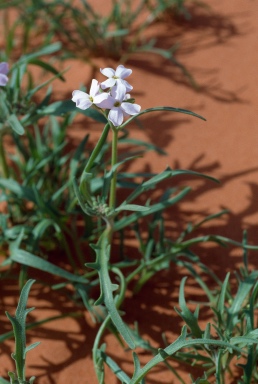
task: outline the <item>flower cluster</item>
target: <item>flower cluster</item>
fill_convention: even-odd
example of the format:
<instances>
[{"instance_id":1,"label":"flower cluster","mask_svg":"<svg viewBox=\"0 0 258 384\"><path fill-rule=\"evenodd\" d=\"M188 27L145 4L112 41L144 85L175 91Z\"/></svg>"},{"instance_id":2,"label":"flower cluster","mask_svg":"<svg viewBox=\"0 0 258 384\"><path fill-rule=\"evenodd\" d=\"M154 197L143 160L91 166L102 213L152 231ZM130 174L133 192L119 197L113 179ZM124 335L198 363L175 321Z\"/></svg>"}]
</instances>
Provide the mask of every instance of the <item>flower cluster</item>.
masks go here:
<instances>
[{"instance_id":1,"label":"flower cluster","mask_svg":"<svg viewBox=\"0 0 258 384\"><path fill-rule=\"evenodd\" d=\"M131 91L134 88L124 79L132 73L132 69L126 69L123 65L119 65L116 70L109 68L100 69L101 74L109 78L101 83L94 79L92 81L89 94L78 90L73 91L72 95L72 99L76 104L77 107L84 110L94 105L102 109L109 110L108 115L108 119L115 127L119 126L123 123L123 119L129 115L135 115L139 113L141 108L139 104L134 104L129 101L130 96L127 92Z\"/></svg>"},{"instance_id":2,"label":"flower cluster","mask_svg":"<svg viewBox=\"0 0 258 384\"><path fill-rule=\"evenodd\" d=\"M4 62L1 62L0 65L0 86L6 86L7 82L8 82L8 78L7 75L9 71L9 68L8 63Z\"/></svg>"}]
</instances>

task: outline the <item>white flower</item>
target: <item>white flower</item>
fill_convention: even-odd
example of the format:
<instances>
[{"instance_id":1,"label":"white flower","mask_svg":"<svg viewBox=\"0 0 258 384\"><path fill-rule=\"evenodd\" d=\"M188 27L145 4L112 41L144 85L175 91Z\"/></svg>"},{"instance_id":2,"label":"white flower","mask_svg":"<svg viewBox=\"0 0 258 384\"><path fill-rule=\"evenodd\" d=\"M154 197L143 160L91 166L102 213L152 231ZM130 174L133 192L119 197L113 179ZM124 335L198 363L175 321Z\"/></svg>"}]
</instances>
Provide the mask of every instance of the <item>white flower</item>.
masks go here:
<instances>
[{"instance_id":1,"label":"white flower","mask_svg":"<svg viewBox=\"0 0 258 384\"><path fill-rule=\"evenodd\" d=\"M123 85L126 87L126 91L130 91L134 88L124 79L127 77L132 73L132 70L130 69L125 68L123 65L119 65L116 70L109 68L100 69L100 71L104 76L108 77L108 79L101 83L101 88L104 89L113 87L115 85Z\"/></svg>"},{"instance_id":2,"label":"white flower","mask_svg":"<svg viewBox=\"0 0 258 384\"><path fill-rule=\"evenodd\" d=\"M108 116L108 120L111 121L114 126L119 126L123 123L123 118L129 115L135 115L139 113L141 108L140 105L131 103L125 101L129 98L126 94L126 88L122 84L118 86L114 86L111 90L110 95L106 101L106 108L110 110Z\"/></svg>"},{"instance_id":3,"label":"white flower","mask_svg":"<svg viewBox=\"0 0 258 384\"><path fill-rule=\"evenodd\" d=\"M7 84L8 80L7 73L9 72L9 68L8 63L4 62L1 62L0 65L0 86L5 86Z\"/></svg>"},{"instance_id":4,"label":"white flower","mask_svg":"<svg viewBox=\"0 0 258 384\"><path fill-rule=\"evenodd\" d=\"M88 108L93 104L94 104L101 108L107 108L105 104L105 102L109 96L107 93L99 93L100 86L97 80L93 78L90 89L89 94L79 90L76 90L72 92L72 101L76 102L76 107L80 108L80 109L84 110Z\"/></svg>"}]
</instances>

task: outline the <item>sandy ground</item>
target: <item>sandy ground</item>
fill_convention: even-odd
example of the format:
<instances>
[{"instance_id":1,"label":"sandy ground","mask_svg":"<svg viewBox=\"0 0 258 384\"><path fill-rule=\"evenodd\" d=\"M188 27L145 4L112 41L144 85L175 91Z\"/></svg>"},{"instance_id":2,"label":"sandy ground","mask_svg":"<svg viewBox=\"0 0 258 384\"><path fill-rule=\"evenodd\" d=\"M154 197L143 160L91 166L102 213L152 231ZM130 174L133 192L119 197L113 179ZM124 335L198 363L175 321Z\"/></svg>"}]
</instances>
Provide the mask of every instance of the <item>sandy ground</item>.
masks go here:
<instances>
[{"instance_id":1,"label":"sandy ground","mask_svg":"<svg viewBox=\"0 0 258 384\"><path fill-rule=\"evenodd\" d=\"M207 122L185 115L166 113L157 113L141 117L142 129L135 125L130 126L131 136L154 143L168 153L167 158L150 152L142 159L131 165L130 170L160 172L167 166L206 173L221 180L220 185L194 178L175 181L192 186L193 191L180 205L180 226L187 221L199 219L226 208L231 212L220 220L206 224L200 233L216 233L241 241L243 229L248 229L250 243L257 243L258 223L257 183L258 173L258 128L257 124L258 80L258 3L252 0L221 1L205 0L210 9L193 8L193 19L172 27L170 19L153 27L149 32L149 36L156 36L165 49L177 42L181 45L175 56L191 73L198 87L194 89L179 69L154 54L136 54L125 65L134 70L130 80L134 88L132 95L144 109L155 106L173 106L191 110L205 117ZM87 315L80 318L57 320L29 332L29 342L41 340L41 345L28 355L28 374L37 376L36 384L74 384L80 381L86 384L96 384L91 358L91 349L96 329ZM179 332L178 316L173 311L173 306L177 304L178 285L183 272L172 270L156 277L151 283L147 284L138 296L133 298L129 295L125 310L128 322L137 320L146 337L156 345L161 342L161 332L166 331L169 341L173 340ZM48 291L35 284L30 300L30 305L37 305L33 315L38 319L73 311L72 306L56 293L51 293L51 303L48 299ZM203 247L200 256L223 277L234 267L241 265L241 252L236 249L223 250L212 247ZM89 85L93 73L87 64L70 61L71 69L66 75L66 85L56 84L55 92L65 98L82 83ZM100 131L100 126L85 119L82 124L70 129L70 139L75 145L86 132L92 133L92 144ZM123 353L113 337L107 336L109 354L125 369L130 369L131 352ZM14 312L17 289L15 285L1 287L1 307ZM14 344L11 340L1 345L0 366L0 375L5 376L8 369L12 369L13 362L9 356ZM174 376L160 366L147 379L147 384L163 384L178 383ZM120 63L96 59L96 66L115 66ZM172 236L178 230L172 209L171 232ZM257 254L250 254L251 266L257 268ZM10 328L1 312L3 327L1 334ZM118 382L109 374L105 383L114 384ZM96 78L102 79L101 73L96 72ZM143 355L142 363L148 358ZM237 382L229 379L228 384ZM151 289L152 297L148 294Z\"/></svg>"}]
</instances>

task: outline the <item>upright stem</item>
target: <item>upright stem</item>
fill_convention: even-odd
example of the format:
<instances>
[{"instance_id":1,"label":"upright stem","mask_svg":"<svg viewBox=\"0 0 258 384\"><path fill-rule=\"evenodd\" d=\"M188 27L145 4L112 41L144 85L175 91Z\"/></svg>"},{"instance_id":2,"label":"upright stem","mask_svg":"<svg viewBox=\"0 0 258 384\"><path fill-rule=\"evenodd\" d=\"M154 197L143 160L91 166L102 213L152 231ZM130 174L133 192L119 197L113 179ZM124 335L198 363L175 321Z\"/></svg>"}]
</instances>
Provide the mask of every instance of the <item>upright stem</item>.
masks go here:
<instances>
[{"instance_id":1,"label":"upright stem","mask_svg":"<svg viewBox=\"0 0 258 384\"><path fill-rule=\"evenodd\" d=\"M111 169L116 165L117 161L117 152L118 134L118 130L114 127L112 127L113 136L112 137L112 146ZM117 176L117 172L118 171L114 170L110 188L109 205L110 208L115 208L116 200L116 188Z\"/></svg>"},{"instance_id":2,"label":"upright stem","mask_svg":"<svg viewBox=\"0 0 258 384\"><path fill-rule=\"evenodd\" d=\"M91 169L95 160L99 154L102 148L106 141L109 132L110 126L108 122L105 126L101 136L98 141L85 167L84 172L90 172Z\"/></svg>"},{"instance_id":3,"label":"upright stem","mask_svg":"<svg viewBox=\"0 0 258 384\"><path fill-rule=\"evenodd\" d=\"M101 325L99 329L95 338L93 348L92 350L93 354L93 358L95 370L97 376L100 384L104 384L104 378L103 361L99 358L98 353L99 347L101 340L102 337L106 329L109 325L111 321L111 317L109 313ZM117 268L113 268L113 272L117 274L119 276L120 280L120 291L119 296L116 297L116 305L117 309L119 308L122 303L124 299L127 286L123 275L121 271Z\"/></svg>"},{"instance_id":4,"label":"upright stem","mask_svg":"<svg viewBox=\"0 0 258 384\"><path fill-rule=\"evenodd\" d=\"M2 175L4 178L8 178L9 176L9 172L7 163L6 158L5 152L3 144L3 134L1 134L0 137L0 159L1 171Z\"/></svg>"}]
</instances>

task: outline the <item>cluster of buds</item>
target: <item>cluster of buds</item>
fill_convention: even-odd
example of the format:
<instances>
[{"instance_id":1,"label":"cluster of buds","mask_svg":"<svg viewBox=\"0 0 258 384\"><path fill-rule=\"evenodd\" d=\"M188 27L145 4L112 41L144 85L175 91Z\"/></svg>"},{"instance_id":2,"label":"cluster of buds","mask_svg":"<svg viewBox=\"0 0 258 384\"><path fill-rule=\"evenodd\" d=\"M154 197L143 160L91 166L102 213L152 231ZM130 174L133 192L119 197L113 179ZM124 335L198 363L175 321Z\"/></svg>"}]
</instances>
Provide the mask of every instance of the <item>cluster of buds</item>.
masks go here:
<instances>
[{"instance_id":1,"label":"cluster of buds","mask_svg":"<svg viewBox=\"0 0 258 384\"><path fill-rule=\"evenodd\" d=\"M123 65L119 65L116 70L109 68L100 69L101 73L108 78L108 79L100 83L94 78L92 81L89 94L79 90L73 91L71 100L75 102L77 107L83 110L89 108L93 105L108 111L107 117L110 122L116 127L120 126L123 122L124 118L131 115L135 115L139 113L141 108L140 105L132 103L130 99L130 94L126 93L134 88L124 79L132 73L132 69L126 69Z\"/></svg>"},{"instance_id":2,"label":"cluster of buds","mask_svg":"<svg viewBox=\"0 0 258 384\"><path fill-rule=\"evenodd\" d=\"M93 195L92 200L92 207L91 207L94 212L96 216L99 216L103 218L107 218L113 214L113 209L109 208L108 204L102 201L101 200L100 196L94 197Z\"/></svg>"},{"instance_id":3,"label":"cluster of buds","mask_svg":"<svg viewBox=\"0 0 258 384\"><path fill-rule=\"evenodd\" d=\"M95 217L100 217L108 223L110 223L114 214L114 209L110 208L107 203L104 202L100 196L94 197L96 196L91 196L91 201L85 202L80 204L83 210L87 215Z\"/></svg>"}]
</instances>

